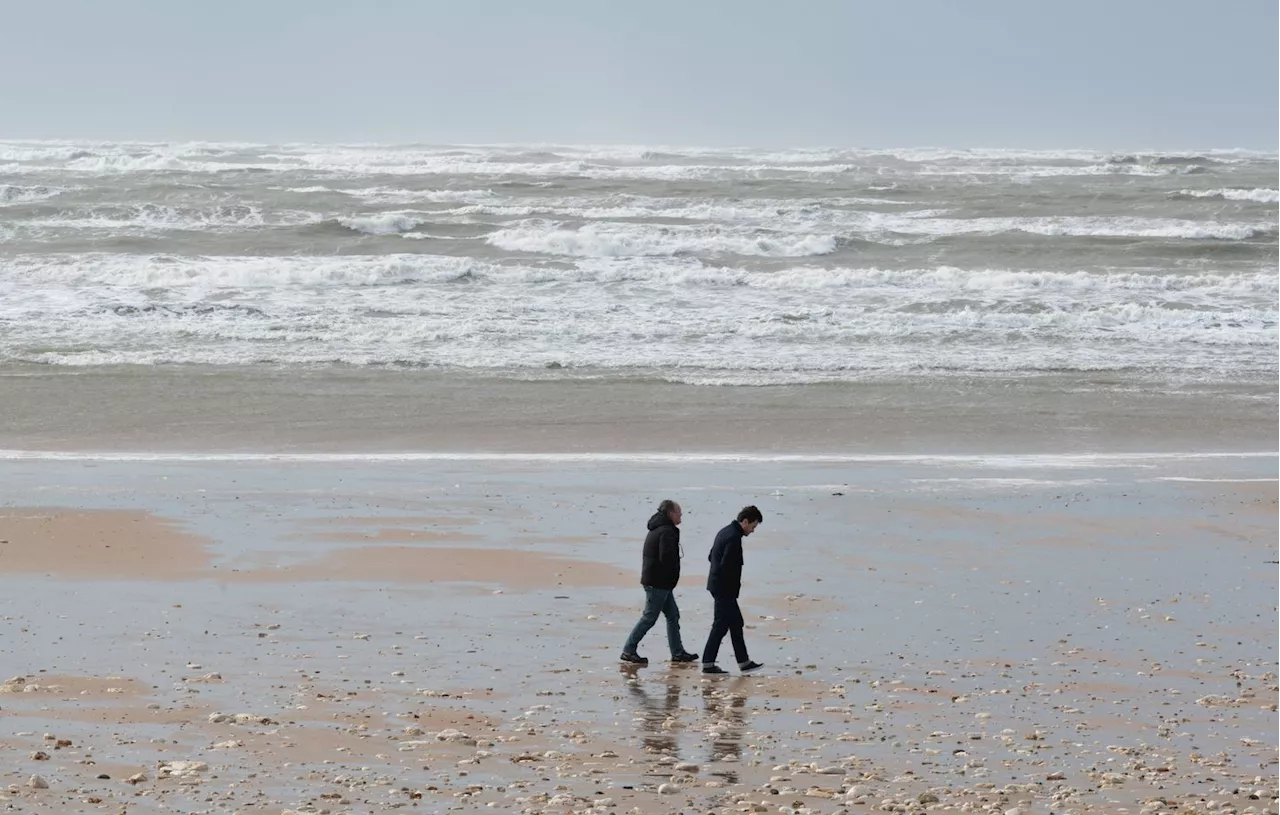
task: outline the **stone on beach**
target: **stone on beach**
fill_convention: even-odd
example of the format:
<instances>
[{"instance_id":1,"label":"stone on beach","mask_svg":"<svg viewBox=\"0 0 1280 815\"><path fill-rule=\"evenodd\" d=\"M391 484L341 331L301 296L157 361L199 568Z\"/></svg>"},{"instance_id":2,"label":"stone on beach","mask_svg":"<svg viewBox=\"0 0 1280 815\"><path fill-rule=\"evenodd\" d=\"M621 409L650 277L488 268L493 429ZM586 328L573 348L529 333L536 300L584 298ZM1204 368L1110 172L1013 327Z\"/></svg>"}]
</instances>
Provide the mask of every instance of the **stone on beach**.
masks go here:
<instances>
[{"instance_id":1,"label":"stone on beach","mask_svg":"<svg viewBox=\"0 0 1280 815\"><path fill-rule=\"evenodd\" d=\"M191 778L199 775L208 769L207 763L198 761L186 760L159 761L157 768L157 778Z\"/></svg>"}]
</instances>

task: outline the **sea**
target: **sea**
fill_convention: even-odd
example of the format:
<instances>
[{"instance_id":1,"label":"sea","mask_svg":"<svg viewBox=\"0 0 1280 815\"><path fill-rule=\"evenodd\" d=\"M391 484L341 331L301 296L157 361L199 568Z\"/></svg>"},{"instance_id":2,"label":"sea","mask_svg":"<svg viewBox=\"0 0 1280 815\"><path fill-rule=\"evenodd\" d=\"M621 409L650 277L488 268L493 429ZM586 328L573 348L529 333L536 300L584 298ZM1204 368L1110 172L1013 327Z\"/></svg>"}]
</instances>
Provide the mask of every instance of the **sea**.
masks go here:
<instances>
[{"instance_id":1,"label":"sea","mask_svg":"<svg viewBox=\"0 0 1280 815\"><path fill-rule=\"evenodd\" d=\"M91 438L127 446L134 426L198 427L256 414L264 427L321 426L337 417L414 432L447 414L509 426L543 403L546 425L576 426L612 415L603 443L643 418L705 419L691 445L719 426L712 405L744 405L725 433L783 427L806 408L822 409L809 441L851 439L869 417L911 412L927 430L946 424L958 392L974 422L1000 425L1003 417L1058 415L1081 393L1092 400L1075 425L1136 424L1156 443L1165 424L1192 440L1217 417L1244 429L1232 448L1272 447L1278 376L1277 155L1237 150L1154 152L915 149L699 149L653 146L287 144L7 141L0 151L0 447L66 443L79 427ZM1029 438L1052 436L1054 423L1026 425ZM1153 393L1171 396L1155 408L1139 404ZM271 402L260 409L244 407L247 397Z\"/></svg>"},{"instance_id":2,"label":"sea","mask_svg":"<svg viewBox=\"0 0 1280 815\"><path fill-rule=\"evenodd\" d=\"M757 150L621 147L39 142L0 142L0 366L217 366L415 368L518 379L649 378L700 385L764 385L1102 372L1149 384L1277 381L1277 156L1234 150L1134 153L1081 150Z\"/></svg>"}]
</instances>

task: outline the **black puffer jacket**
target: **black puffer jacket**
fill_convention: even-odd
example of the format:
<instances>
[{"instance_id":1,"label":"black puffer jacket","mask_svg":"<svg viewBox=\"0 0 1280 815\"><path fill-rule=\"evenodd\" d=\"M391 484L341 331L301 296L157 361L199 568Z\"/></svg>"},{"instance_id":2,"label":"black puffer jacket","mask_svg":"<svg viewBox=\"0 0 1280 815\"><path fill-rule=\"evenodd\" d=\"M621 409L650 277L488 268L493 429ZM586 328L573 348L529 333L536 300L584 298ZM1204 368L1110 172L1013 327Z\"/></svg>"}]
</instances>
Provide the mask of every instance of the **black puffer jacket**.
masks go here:
<instances>
[{"instance_id":1,"label":"black puffer jacket","mask_svg":"<svg viewBox=\"0 0 1280 815\"><path fill-rule=\"evenodd\" d=\"M642 562L641 582L644 586L671 590L676 587L680 576L680 531L665 513L655 513L648 523L648 533L644 543Z\"/></svg>"}]
</instances>

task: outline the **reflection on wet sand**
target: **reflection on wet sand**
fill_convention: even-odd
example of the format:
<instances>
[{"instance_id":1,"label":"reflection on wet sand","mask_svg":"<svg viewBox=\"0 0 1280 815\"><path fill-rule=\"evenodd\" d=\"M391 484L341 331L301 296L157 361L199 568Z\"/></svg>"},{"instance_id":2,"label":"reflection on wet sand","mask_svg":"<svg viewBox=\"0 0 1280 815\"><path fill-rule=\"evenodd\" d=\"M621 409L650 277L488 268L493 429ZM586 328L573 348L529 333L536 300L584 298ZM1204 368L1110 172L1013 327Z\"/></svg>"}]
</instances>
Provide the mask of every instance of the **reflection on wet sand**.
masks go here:
<instances>
[{"instance_id":1,"label":"reflection on wet sand","mask_svg":"<svg viewBox=\"0 0 1280 815\"><path fill-rule=\"evenodd\" d=\"M682 761L678 735L687 728L688 720L682 721L680 702L682 683L690 680L674 671L647 683L634 666L622 666L621 671L627 678L628 691L637 703L634 720L639 726L644 751L666 759L649 774L666 778L671 774L667 764ZM710 749L707 762L711 767L707 775L729 783L739 783L739 772L735 765L741 761L744 737L747 729L749 683L742 680L701 682L701 693L705 716L704 727L709 739Z\"/></svg>"},{"instance_id":2,"label":"reflection on wet sand","mask_svg":"<svg viewBox=\"0 0 1280 815\"><path fill-rule=\"evenodd\" d=\"M711 720L706 729L711 740L710 763L718 766L708 774L726 782L736 784L739 780L738 770L732 766L741 760L742 744L746 728L748 683L741 680L727 684L715 683L704 685L702 692L705 710Z\"/></svg>"},{"instance_id":3,"label":"reflection on wet sand","mask_svg":"<svg viewBox=\"0 0 1280 815\"><path fill-rule=\"evenodd\" d=\"M652 692L639 677L637 670L629 666L621 668L628 677L628 690L637 702L636 719L641 732L643 748L647 752L679 759L679 746L675 735L683 728L679 716L680 678L674 674L669 674L663 678L661 692Z\"/></svg>"}]
</instances>

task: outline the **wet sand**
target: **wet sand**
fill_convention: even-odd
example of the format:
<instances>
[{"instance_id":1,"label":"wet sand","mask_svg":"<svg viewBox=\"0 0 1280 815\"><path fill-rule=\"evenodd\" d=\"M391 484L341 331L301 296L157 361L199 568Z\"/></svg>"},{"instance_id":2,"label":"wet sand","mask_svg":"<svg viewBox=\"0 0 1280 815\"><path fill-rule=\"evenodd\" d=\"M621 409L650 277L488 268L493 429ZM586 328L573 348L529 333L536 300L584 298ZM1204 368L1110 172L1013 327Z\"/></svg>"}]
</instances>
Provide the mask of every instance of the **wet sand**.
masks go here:
<instances>
[{"instance_id":1,"label":"wet sand","mask_svg":"<svg viewBox=\"0 0 1280 815\"><path fill-rule=\"evenodd\" d=\"M1143 384L1109 373L1013 378L942 377L928 380L760 387L703 387L655 381L579 380L524 381L412 370L218 368L201 366L72 368L0 365L4 409L0 416L0 449L43 450L317 452L483 451L496 452L843 452L954 453L1276 450L1276 381L1190 386Z\"/></svg>"},{"instance_id":2,"label":"wet sand","mask_svg":"<svg viewBox=\"0 0 1280 815\"><path fill-rule=\"evenodd\" d=\"M0 682L0 812L480 812L576 813L965 811L1041 813L1275 812L1277 806L1276 457L1175 457L795 461L477 460L455 461L3 461L0 535ZM716 678L666 663L662 623L642 643L651 666L625 670L615 658L643 598L636 580L642 524L660 498L683 501L684 575L679 591L686 647L700 646L710 621L704 555L713 535L745 502L760 505L766 521L748 541L743 602L752 656L768 665L762 674Z\"/></svg>"}]
</instances>

